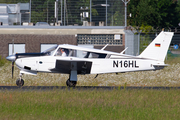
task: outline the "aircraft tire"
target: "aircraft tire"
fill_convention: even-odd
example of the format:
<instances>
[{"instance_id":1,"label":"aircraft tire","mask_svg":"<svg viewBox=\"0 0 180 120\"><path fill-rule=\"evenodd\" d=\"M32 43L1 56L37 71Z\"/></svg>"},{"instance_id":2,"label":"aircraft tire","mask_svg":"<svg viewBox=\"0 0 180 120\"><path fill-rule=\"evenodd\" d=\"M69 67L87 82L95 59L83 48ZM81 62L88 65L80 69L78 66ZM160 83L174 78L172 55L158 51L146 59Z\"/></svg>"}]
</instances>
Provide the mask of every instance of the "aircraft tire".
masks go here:
<instances>
[{"instance_id":1,"label":"aircraft tire","mask_svg":"<svg viewBox=\"0 0 180 120\"><path fill-rule=\"evenodd\" d=\"M69 78L66 82L66 85L69 87L75 87L77 83L77 81L70 81Z\"/></svg>"},{"instance_id":2,"label":"aircraft tire","mask_svg":"<svg viewBox=\"0 0 180 120\"><path fill-rule=\"evenodd\" d=\"M19 86L19 87L24 85L24 80L22 78L20 82L20 78L19 77L16 81L16 85Z\"/></svg>"}]
</instances>

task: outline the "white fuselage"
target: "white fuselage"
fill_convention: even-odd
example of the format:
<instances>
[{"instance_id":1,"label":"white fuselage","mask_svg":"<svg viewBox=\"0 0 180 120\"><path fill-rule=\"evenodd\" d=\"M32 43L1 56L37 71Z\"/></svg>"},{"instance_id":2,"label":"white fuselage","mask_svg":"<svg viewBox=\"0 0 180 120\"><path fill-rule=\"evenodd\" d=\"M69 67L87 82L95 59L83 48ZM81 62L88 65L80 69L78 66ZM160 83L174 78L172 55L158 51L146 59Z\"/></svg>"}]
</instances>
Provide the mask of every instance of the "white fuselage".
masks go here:
<instances>
[{"instance_id":1,"label":"white fuselage","mask_svg":"<svg viewBox=\"0 0 180 120\"><path fill-rule=\"evenodd\" d=\"M26 71L43 72L52 72L51 69L55 68L56 62L56 60L74 61L83 61L92 62L92 64L90 74L112 73L125 72L137 71L150 70L155 70L154 64L159 65L164 64L163 62L161 63L158 61L148 59L144 59L132 58L134 59L126 58L121 58L123 59L117 58L112 58L114 59L109 58L105 59L89 58L84 58L70 57L52 56L42 56L40 57L31 57L21 58L17 59L15 63L19 68L22 71ZM64 69L63 67L62 69ZM68 72L67 74L69 74Z\"/></svg>"}]
</instances>

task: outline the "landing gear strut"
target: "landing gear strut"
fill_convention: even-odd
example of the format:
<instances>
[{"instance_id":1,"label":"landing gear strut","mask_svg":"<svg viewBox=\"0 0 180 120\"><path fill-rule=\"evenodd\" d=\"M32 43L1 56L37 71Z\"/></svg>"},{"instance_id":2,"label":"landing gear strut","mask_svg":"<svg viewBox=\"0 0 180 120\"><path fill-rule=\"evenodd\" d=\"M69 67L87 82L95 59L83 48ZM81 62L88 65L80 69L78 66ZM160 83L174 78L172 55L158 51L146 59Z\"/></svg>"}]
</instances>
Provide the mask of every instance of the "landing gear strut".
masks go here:
<instances>
[{"instance_id":1,"label":"landing gear strut","mask_svg":"<svg viewBox=\"0 0 180 120\"><path fill-rule=\"evenodd\" d=\"M66 82L66 85L69 87L75 87L77 83L77 81L70 81L70 80L69 78Z\"/></svg>"},{"instance_id":2,"label":"landing gear strut","mask_svg":"<svg viewBox=\"0 0 180 120\"><path fill-rule=\"evenodd\" d=\"M16 80L16 85L19 86L19 87L24 85L24 80L22 79L22 75L21 72L19 76L21 77Z\"/></svg>"},{"instance_id":3,"label":"landing gear strut","mask_svg":"<svg viewBox=\"0 0 180 120\"><path fill-rule=\"evenodd\" d=\"M77 70L71 70L70 75L69 73L69 78L66 82L66 85L69 87L75 87L77 83ZM77 66L75 62L73 65L72 63L72 68L75 66Z\"/></svg>"}]
</instances>

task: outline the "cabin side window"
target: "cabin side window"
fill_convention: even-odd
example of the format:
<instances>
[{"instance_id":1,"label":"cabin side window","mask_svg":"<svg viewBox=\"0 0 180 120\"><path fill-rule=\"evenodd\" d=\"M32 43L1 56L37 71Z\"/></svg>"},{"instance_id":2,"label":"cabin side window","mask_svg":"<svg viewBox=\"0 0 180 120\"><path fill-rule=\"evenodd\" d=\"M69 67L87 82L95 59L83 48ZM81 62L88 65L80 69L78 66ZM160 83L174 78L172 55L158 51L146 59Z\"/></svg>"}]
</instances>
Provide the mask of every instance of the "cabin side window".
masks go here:
<instances>
[{"instance_id":1,"label":"cabin side window","mask_svg":"<svg viewBox=\"0 0 180 120\"><path fill-rule=\"evenodd\" d=\"M71 50L63 48L60 48L56 51L55 56L60 56L65 57L69 56L69 51Z\"/></svg>"},{"instance_id":2,"label":"cabin side window","mask_svg":"<svg viewBox=\"0 0 180 120\"><path fill-rule=\"evenodd\" d=\"M106 58L107 54L95 53L86 51L78 50L68 49L62 48L60 48L56 51L55 56L70 57L86 58Z\"/></svg>"},{"instance_id":3,"label":"cabin side window","mask_svg":"<svg viewBox=\"0 0 180 120\"><path fill-rule=\"evenodd\" d=\"M95 53L86 51L82 51L78 50L76 52L76 57L83 58L105 58L107 54Z\"/></svg>"}]
</instances>

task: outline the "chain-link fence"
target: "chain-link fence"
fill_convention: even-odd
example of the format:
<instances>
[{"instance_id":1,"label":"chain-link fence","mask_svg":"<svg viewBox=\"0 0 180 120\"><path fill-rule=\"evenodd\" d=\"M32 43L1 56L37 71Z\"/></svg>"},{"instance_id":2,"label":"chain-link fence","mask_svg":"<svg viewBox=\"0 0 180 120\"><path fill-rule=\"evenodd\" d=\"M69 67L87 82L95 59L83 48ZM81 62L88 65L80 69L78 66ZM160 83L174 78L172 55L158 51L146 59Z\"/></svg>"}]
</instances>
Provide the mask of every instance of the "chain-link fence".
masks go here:
<instances>
[{"instance_id":1,"label":"chain-link fence","mask_svg":"<svg viewBox=\"0 0 180 120\"><path fill-rule=\"evenodd\" d=\"M1 0L0 3L0 9L2 8L1 4L6 4L8 7L11 4L26 3L29 4L29 8L22 9L23 5L21 4L20 5L20 9L18 14L25 14L21 16L21 20L19 20L20 24L24 22L30 22L35 23L39 22L56 23L60 22L60 25L66 25L64 26L73 25L96 26L124 26L124 3L120 0L56 0L7 0ZM9 9L17 9L12 7L6 8ZM5 13L0 12L0 16ZM13 12L14 15L17 12ZM7 13L9 13L8 11L7 9ZM0 19L1 21L1 16Z\"/></svg>"},{"instance_id":2,"label":"chain-link fence","mask_svg":"<svg viewBox=\"0 0 180 120\"><path fill-rule=\"evenodd\" d=\"M180 36L180 33L173 31L174 32L175 32L170 45L169 48L168 52L167 57L180 57L180 38L179 40ZM140 53L153 41L160 32L160 31L158 32L144 33L140 33L140 43L139 50L140 48Z\"/></svg>"},{"instance_id":3,"label":"chain-link fence","mask_svg":"<svg viewBox=\"0 0 180 120\"><path fill-rule=\"evenodd\" d=\"M128 46L128 48L125 52L127 53L125 54L133 55L137 55L141 54L142 50L143 52L144 50L157 36L161 31L162 30L158 30L155 32L156 31L152 32L146 32L148 33L140 31L133 30L135 31L129 30L125 30L125 48L127 48ZM168 56L175 57L180 57L180 42L179 37L180 39L180 33L173 31L174 32L175 32L173 37L172 38L171 44L170 44L168 52ZM168 31L170 30L165 30Z\"/></svg>"}]
</instances>

